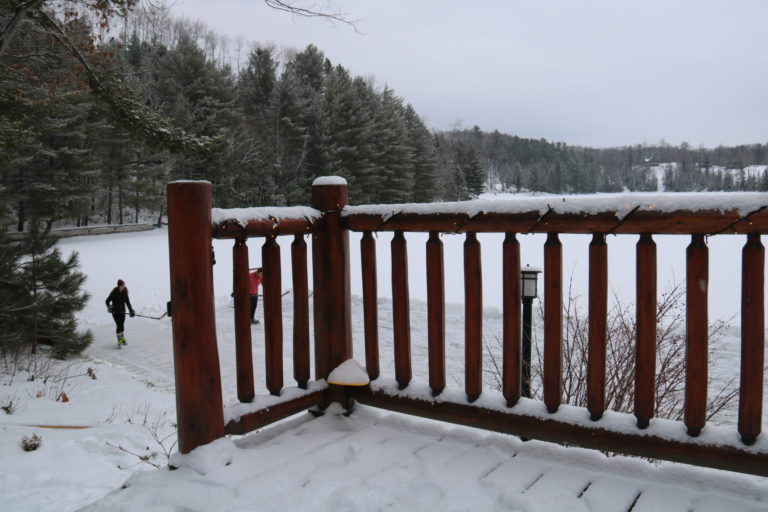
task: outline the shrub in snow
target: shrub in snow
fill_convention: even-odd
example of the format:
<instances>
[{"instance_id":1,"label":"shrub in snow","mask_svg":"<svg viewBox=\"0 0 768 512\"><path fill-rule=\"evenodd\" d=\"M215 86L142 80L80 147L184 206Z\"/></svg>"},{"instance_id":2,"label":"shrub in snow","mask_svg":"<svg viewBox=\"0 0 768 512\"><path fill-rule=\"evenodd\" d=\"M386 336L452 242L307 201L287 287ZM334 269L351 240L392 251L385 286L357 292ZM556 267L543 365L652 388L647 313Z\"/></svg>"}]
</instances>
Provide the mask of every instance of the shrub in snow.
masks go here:
<instances>
[{"instance_id":1,"label":"shrub in snow","mask_svg":"<svg viewBox=\"0 0 768 512\"><path fill-rule=\"evenodd\" d=\"M11 415L19 409L19 403L18 399L8 398L2 402L5 404L0 407L6 414Z\"/></svg>"},{"instance_id":2,"label":"shrub in snow","mask_svg":"<svg viewBox=\"0 0 768 512\"><path fill-rule=\"evenodd\" d=\"M28 452L36 450L41 444L42 438L36 434L31 435L33 436L26 437L28 436L23 437L21 442L23 450Z\"/></svg>"},{"instance_id":3,"label":"shrub in snow","mask_svg":"<svg viewBox=\"0 0 768 512\"><path fill-rule=\"evenodd\" d=\"M657 358L655 417L682 421L685 385L685 286L677 284L660 296L657 309L657 323L656 354ZM608 313L608 325L606 355L606 409L631 414L634 406L633 396L634 388L636 326L633 303L623 304L616 301ZM579 297L572 294L570 289L564 305L563 372L563 401L571 405L585 407L587 402L588 314L580 305ZM709 377L710 394L707 406L707 421L723 422L733 415L738 389L735 376L716 374L710 370ZM542 400L543 352L535 338L537 329L534 325L531 368L531 398ZM724 347L719 338L726 326L725 322L717 321L709 325L708 358L711 366ZM490 357L485 370L492 378L492 386L501 390L501 361L497 355L500 351L487 346ZM538 326L543 325L543 312L539 309ZM496 343L500 349L502 341L497 338ZM719 386L714 386L716 379Z\"/></svg>"}]
</instances>

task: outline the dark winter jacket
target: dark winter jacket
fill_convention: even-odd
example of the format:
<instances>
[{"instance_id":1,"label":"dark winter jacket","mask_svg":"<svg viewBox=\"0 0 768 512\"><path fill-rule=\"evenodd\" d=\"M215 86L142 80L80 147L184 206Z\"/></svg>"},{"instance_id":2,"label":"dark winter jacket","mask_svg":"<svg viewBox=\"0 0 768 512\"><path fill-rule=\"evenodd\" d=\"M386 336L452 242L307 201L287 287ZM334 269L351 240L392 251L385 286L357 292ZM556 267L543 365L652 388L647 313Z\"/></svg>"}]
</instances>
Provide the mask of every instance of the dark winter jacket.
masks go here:
<instances>
[{"instance_id":1,"label":"dark winter jacket","mask_svg":"<svg viewBox=\"0 0 768 512\"><path fill-rule=\"evenodd\" d=\"M107 307L111 307L113 313L125 313L127 307L129 312L133 313L133 309L130 302L128 294L128 290L126 287L121 293L116 286L111 292L105 302Z\"/></svg>"}]
</instances>

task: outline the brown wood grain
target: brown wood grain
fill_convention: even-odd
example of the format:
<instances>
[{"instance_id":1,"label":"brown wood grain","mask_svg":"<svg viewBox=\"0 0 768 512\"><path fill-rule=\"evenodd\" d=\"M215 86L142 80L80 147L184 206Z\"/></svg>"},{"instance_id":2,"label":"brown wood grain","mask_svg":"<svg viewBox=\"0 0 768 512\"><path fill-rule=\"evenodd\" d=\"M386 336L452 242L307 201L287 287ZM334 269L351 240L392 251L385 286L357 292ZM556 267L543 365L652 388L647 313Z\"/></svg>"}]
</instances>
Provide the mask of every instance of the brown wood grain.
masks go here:
<instances>
[{"instance_id":1,"label":"brown wood grain","mask_svg":"<svg viewBox=\"0 0 768 512\"><path fill-rule=\"evenodd\" d=\"M502 391L508 406L513 406L521 396L522 361L521 356L521 304L520 245L514 233L506 233L502 248L502 256L503 260L502 269L503 315Z\"/></svg>"},{"instance_id":2,"label":"brown wood grain","mask_svg":"<svg viewBox=\"0 0 768 512\"><path fill-rule=\"evenodd\" d=\"M177 417L178 444L180 453L187 453L224 435L224 426L220 370L216 336L215 313L213 301L212 248L211 231L203 227L211 226L211 186L208 182L172 182L167 186L168 226L173 343Z\"/></svg>"},{"instance_id":3,"label":"brown wood grain","mask_svg":"<svg viewBox=\"0 0 768 512\"><path fill-rule=\"evenodd\" d=\"M395 362L395 377L401 389L407 387L412 377L409 302L408 270L407 257L407 244L403 232L398 231L394 234L391 244L392 289L393 301L394 354Z\"/></svg>"},{"instance_id":4,"label":"brown wood grain","mask_svg":"<svg viewBox=\"0 0 768 512\"><path fill-rule=\"evenodd\" d=\"M307 247L303 234L296 234L291 245L291 252L293 292L293 355L294 377L300 388L306 389L310 376L310 350L308 290Z\"/></svg>"},{"instance_id":5,"label":"brown wood grain","mask_svg":"<svg viewBox=\"0 0 768 512\"><path fill-rule=\"evenodd\" d=\"M445 296L444 267L443 244L437 232L431 232L426 245L426 265L428 322L428 354L429 384L434 396L440 394L446 385L445 366Z\"/></svg>"},{"instance_id":6,"label":"brown wood grain","mask_svg":"<svg viewBox=\"0 0 768 512\"><path fill-rule=\"evenodd\" d=\"M313 185L312 192L312 207L323 212L322 221L316 223L314 229L313 244L317 243L317 249L313 246L313 275L318 276L314 283L314 311L316 335L316 348L315 352L317 378L326 378L330 371L353 356L352 345L351 306L349 256L349 232L341 227L341 212L348 202L348 190L346 185Z\"/></svg>"},{"instance_id":7,"label":"brown wood grain","mask_svg":"<svg viewBox=\"0 0 768 512\"><path fill-rule=\"evenodd\" d=\"M646 233L641 235L636 247L636 317L637 327L634 410L639 428L646 428L654 414L655 406L656 337L657 297L657 272L656 245L650 234Z\"/></svg>"},{"instance_id":8,"label":"brown wood grain","mask_svg":"<svg viewBox=\"0 0 768 512\"><path fill-rule=\"evenodd\" d=\"M708 248L702 234L694 234L686 251L687 266L686 275L686 379L684 419L689 435L697 436L705 425L707 413L708 349L708 282L709 270Z\"/></svg>"},{"instance_id":9,"label":"brown wood grain","mask_svg":"<svg viewBox=\"0 0 768 512\"><path fill-rule=\"evenodd\" d=\"M478 398L482 392L482 281L481 246L474 233L468 232L464 244L464 276L465 298L465 390L468 400L472 402Z\"/></svg>"},{"instance_id":10,"label":"brown wood grain","mask_svg":"<svg viewBox=\"0 0 768 512\"><path fill-rule=\"evenodd\" d=\"M250 402L254 397L254 375L252 353L252 347L249 288L249 255L248 247L244 238L238 238L233 247L233 262L234 300L235 310L234 315L235 333L236 369L237 395L240 402Z\"/></svg>"},{"instance_id":11,"label":"brown wood grain","mask_svg":"<svg viewBox=\"0 0 768 512\"><path fill-rule=\"evenodd\" d=\"M741 363L738 430L745 444L753 444L761 432L762 422L765 336L764 301L764 273L765 249L760 240L760 236L755 234L747 236L747 242L742 251L742 287L741 310Z\"/></svg>"},{"instance_id":12,"label":"brown wood grain","mask_svg":"<svg viewBox=\"0 0 768 512\"><path fill-rule=\"evenodd\" d=\"M548 233L547 239L544 246L544 355L543 384L544 402L549 412L553 413L557 411L562 401L562 340L563 330L562 321L563 303L562 264L562 246L557 233Z\"/></svg>"},{"instance_id":13,"label":"brown wood grain","mask_svg":"<svg viewBox=\"0 0 768 512\"><path fill-rule=\"evenodd\" d=\"M262 248L264 316L265 348L266 378L266 387L272 395L280 395L283 385L283 335L282 312L282 290L280 249L275 237L267 237Z\"/></svg>"},{"instance_id":14,"label":"brown wood grain","mask_svg":"<svg viewBox=\"0 0 768 512\"><path fill-rule=\"evenodd\" d=\"M360 245L361 255L361 264L363 295L363 310L366 369L370 380L378 379L380 372L378 328L378 305L377 274L376 243L370 231L366 231L361 239Z\"/></svg>"},{"instance_id":15,"label":"brown wood grain","mask_svg":"<svg viewBox=\"0 0 768 512\"><path fill-rule=\"evenodd\" d=\"M605 398L606 358L608 298L608 260L605 234L595 233L589 247L589 306L588 351L587 408L593 421L601 418L606 407Z\"/></svg>"}]
</instances>

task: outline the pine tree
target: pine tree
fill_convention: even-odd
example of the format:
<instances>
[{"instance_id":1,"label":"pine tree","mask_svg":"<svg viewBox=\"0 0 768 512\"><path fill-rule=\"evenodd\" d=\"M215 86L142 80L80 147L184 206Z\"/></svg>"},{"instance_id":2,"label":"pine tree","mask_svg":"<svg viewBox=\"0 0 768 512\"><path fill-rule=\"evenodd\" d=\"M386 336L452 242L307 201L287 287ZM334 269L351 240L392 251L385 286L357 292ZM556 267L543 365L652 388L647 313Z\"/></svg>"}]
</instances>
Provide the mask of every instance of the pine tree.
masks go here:
<instances>
[{"instance_id":1,"label":"pine tree","mask_svg":"<svg viewBox=\"0 0 768 512\"><path fill-rule=\"evenodd\" d=\"M407 132L407 142L412 156L413 190L411 201L418 202L431 202L436 196L436 158L433 138L414 108L410 104L405 107L405 121Z\"/></svg>"},{"instance_id":2,"label":"pine tree","mask_svg":"<svg viewBox=\"0 0 768 512\"><path fill-rule=\"evenodd\" d=\"M413 188L413 175L410 166L412 159L412 150L407 141L407 129L402 98L397 97L390 88L386 87L379 96L374 113L375 126L374 130L375 150L375 164L380 178L380 187L375 202L388 203L402 203L410 200Z\"/></svg>"},{"instance_id":3,"label":"pine tree","mask_svg":"<svg viewBox=\"0 0 768 512\"><path fill-rule=\"evenodd\" d=\"M323 173L343 176L348 180L351 192L350 203L355 204L363 204L372 202L376 188L377 179L373 161L374 144L373 137L373 120L371 114L371 103L375 95L370 86L361 79L352 79L348 71L340 65L328 71L325 89L324 116L326 120L328 154L329 158L328 166Z\"/></svg>"},{"instance_id":4,"label":"pine tree","mask_svg":"<svg viewBox=\"0 0 768 512\"><path fill-rule=\"evenodd\" d=\"M19 321L21 313L30 306L29 299L24 295L21 279L21 263L23 255L19 244L8 239L4 232L0 230L0 323L3 327L0 331L0 353L7 355L18 355L26 340Z\"/></svg>"},{"instance_id":5,"label":"pine tree","mask_svg":"<svg viewBox=\"0 0 768 512\"><path fill-rule=\"evenodd\" d=\"M62 259L60 251L55 246L56 240L48 237L48 230L42 229L37 218L31 222L29 237L20 243L20 250L23 255L19 279L25 304L17 315L18 329L34 354L39 344L51 345L52 355L61 358L80 353L92 342L92 335L90 331L78 332L75 313L83 308L89 298L88 292L81 292L81 287L86 278L79 270L78 255L74 253L66 260Z\"/></svg>"}]
</instances>

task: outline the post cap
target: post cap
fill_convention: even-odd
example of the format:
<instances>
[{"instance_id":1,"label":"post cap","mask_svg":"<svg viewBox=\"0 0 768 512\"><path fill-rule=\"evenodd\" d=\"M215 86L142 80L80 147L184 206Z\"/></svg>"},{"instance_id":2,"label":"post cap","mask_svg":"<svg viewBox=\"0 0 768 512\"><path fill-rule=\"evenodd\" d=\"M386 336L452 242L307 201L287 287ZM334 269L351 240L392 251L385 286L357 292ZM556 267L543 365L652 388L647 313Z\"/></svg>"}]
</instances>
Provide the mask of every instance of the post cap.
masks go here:
<instances>
[{"instance_id":1,"label":"post cap","mask_svg":"<svg viewBox=\"0 0 768 512\"><path fill-rule=\"evenodd\" d=\"M312 186L333 185L347 185L347 182L345 178L338 176L322 176L318 177L313 181Z\"/></svg>"}]
</instances>

